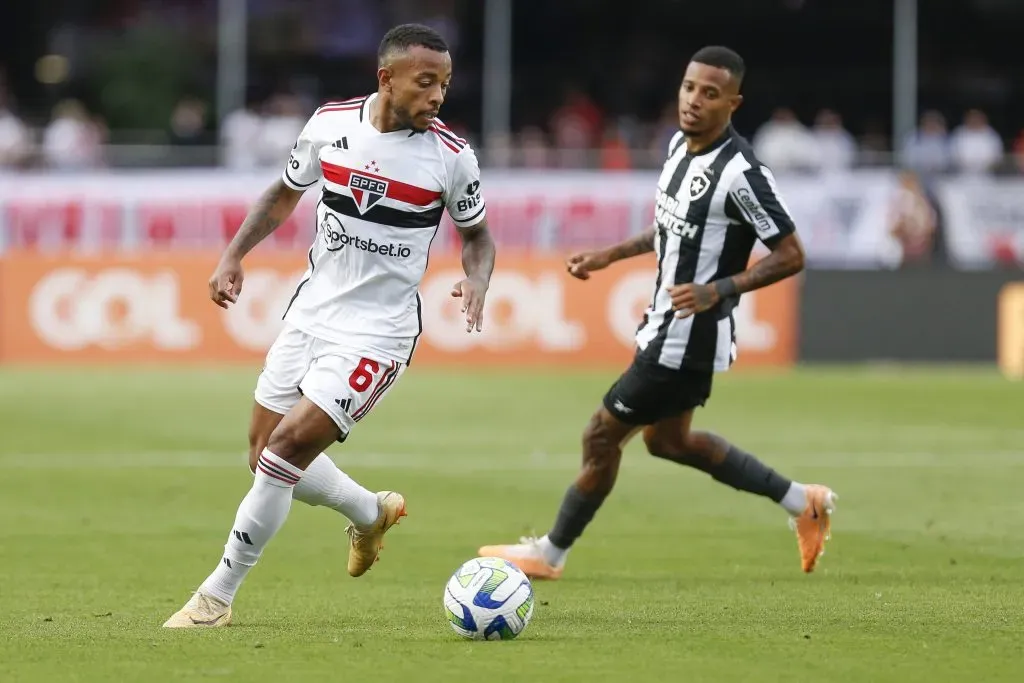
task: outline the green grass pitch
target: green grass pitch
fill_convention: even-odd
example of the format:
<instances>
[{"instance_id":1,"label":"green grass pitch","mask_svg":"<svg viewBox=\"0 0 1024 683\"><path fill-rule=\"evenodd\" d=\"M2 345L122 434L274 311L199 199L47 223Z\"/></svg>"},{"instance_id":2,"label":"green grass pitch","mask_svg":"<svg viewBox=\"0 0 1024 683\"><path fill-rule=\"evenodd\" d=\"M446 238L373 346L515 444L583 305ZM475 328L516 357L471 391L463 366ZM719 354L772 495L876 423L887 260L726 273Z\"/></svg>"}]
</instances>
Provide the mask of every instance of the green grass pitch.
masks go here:
<instances>
[{"instance_id":1,"label":"green grass pitch","mask_svg":"<svg viewBox=\"0 0 1024 683\"><path fill-rule=\"evenodd\" d=\"M410 516L389 535L380 564L359 580L345 574L344 520L334 512L298 504L235 600L236 626L212 631L169 632L159 627L217 563L237 505L250 484L243 455L255 370L34 369L0 370L0 681L412 681L871 681L1024 681L1024 388L986 370L817 368L786 374L734 374L722 377L696 424L714 429L797 480L830 484L840 495L832 540L816 574L802 575L794 538L776 505L723 487L699 473L648 457L637 440L628 450L616 490L571 555L563 581L534 584L538 603L532 624L516 642L474 643L457 639L442 614L442 589L451 572L483 543L514 541L520 534L546 531L577 466L579 434L615 372L445 372L414 367L334 456L341 467L372 489L394 488L407 495Z\"/></svg>"}]
</instances>

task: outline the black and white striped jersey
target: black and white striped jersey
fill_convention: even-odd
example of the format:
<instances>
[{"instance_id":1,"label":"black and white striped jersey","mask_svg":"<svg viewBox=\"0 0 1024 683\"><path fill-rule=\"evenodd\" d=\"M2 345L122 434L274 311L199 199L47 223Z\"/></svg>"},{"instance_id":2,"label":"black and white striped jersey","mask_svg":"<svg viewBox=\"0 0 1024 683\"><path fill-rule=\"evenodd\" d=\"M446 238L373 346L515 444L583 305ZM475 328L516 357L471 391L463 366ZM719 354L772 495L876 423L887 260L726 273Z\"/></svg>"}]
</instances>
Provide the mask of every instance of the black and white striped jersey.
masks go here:
<instances>
[{"instance_id":1,"label":"black and white striped jersey","mask_svg":"<svg viewBox=\"0 0 1024 683\"><path fill-rule=\"evenodd\" d=\"M668 367L713 371L726 371L736 359L735 327L732 313L739 301L739 296L727 298L708 311L682 319L675 318L667 286L694 282L702 285L746 270L756 239L770 247L795 230L793 220L779 192L771 170L757 159L749 143L730 127L722 137L698 154L688 153L682 131L673 136L657 187L655 221L655 248L658 261L657 277L652 300L636 333L639 358Z\"/></svg>"}]
</instances>

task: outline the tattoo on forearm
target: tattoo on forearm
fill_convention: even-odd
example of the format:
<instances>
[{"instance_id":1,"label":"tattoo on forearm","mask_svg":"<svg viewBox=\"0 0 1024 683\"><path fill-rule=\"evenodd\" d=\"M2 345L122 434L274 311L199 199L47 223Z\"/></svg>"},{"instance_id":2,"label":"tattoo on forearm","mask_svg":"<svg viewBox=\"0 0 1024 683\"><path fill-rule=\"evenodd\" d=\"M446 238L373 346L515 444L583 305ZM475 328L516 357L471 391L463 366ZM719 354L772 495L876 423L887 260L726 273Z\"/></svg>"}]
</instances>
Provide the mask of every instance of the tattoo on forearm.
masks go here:
<instances>
[{"instance_id":1,"label":"tattoo on forearm","mask_svg":"<svg viewBox=\"0 0 1024 683\"><path fill-rule=\"evenodd\" d=\"M757 262L747 270L732 277L736 285L737 293L743 293L767 286L794 274L800 270L799 261L795 259L789 250L777 249Z\"/></svg>"},{"instance_id":2,"label":"tattoo on forearm","mask_svg":"<svg viewBox=\"0 0 1024 683\"><path fill-rule=\"evenodd\" d=\"M489 282L495 264L495 245L489 231L484 227L478 225L471 228L460 230L463 242L462 255L462 263L464 271L468 276L477 276Z\"/></svg>"},{"instance_id":3,"label":"tattoo on forearm","mask_svg":"<svg viewBox=\"0 0 1024 683\"><path fill-rule=\"evenodd\" d=\"M649 252L654 251L654 244L655 228L651 226L635 237L614 246L609 249L609 254L613 261L620 260L628 258Z\"/></svg>"},{"instance_id":4,"label":"tattoo on forearm","mask_svg":"<svg viewBox=\"0 0 1024 683\"><path fill-rule=\"evenodd\" d=\"M279 204L289 190L282 181L278 181L266 190L257 201L246 217L231 243L229 249L240 257L246 254L276 229L289 215L280 209ZM289 213L294 206L286 208Z\"/></svg>"}]
</instances>

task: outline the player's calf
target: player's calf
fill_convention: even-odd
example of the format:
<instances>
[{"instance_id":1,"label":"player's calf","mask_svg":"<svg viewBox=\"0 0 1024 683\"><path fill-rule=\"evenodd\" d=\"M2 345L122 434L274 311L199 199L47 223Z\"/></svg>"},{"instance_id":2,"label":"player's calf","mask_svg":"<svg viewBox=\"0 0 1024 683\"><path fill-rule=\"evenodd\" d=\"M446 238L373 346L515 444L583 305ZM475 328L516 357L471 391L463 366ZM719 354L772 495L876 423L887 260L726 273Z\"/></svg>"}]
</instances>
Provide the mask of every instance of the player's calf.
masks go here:
<instances>
[{"instance_id":1,"label":"player's calf","mask_svg":"<svg viewBox=\"0 0 1024 683\"><path fill-rule=\"evenodd\" d=\"M825 543L830 537L830 523L836 500L835 494L828 487L817 485L805 485L785 478L753 456L714 434L688 431L689 422L688 417L663 421L644 430L644 440L649 452L654 456L703 471L718 481L735 489L766 497L781 505L790 515L791 526L797 534L803 572L812 572L824 550Z\"/></svg>"},{"instance_id":2,"label":"player's calf","mask_svg":"<svg viewBox=\"0 0 1024 683\"><path fill-rule=\"evenodd\" d=\"M261 455L254 474L252 486L239 506L220 561L215 569L202 584L191 600L164 624L168 627L208 626L226 625L230 620L230 607L238 590L250 570L258 561L267 545L286 520L291 504L294 485L302 478L302 469L275 455L267 449Z\"/></svg>"},{"instance_id":3,"label":"player's calf","mask_svg":"<svg viewBox=\"0 0 1024 683\"><path fill-rule=\"evenodd\" d=\"M523 538L519 544L482 546L478 551L481 555L500 557L516 565L530 577L542 579L558 579L561 575L568 550L582 534L614 487L621 460L623 446L638 428L619 420L602 407L592 417L584 431L582 440L583 454L581 470L576 480L566 491L554 524L548 534L540 538Z\"/></svg>"},{"instance_id":4,"label":"player's calf","mask_svg":"<svg viewBox=\"0 0 1024 683\"><path fill-rule=\"evenodd\" d=\"M255 473L258 460L262 452L268 445L271 435L282 420L285 415L272 411L257 402L253 408L248 435L249 447L249 470Z\"/></svg>"},{"instance_id":5,"label":"player's calf","mask_svg":"<svg viewBox=\"0 0 1024 683\"><path fill-rule=\"evenodd\" d=\"M558 548L568 549L583 532L614 487L622 456L621 444L627 431L619 422L601 408L591 419L584 430L582 440L583 452L581 469L576 480L568 489L563 499L555 524L547 538Z\"/></svg>"},{"instance_id":6,"label":"player's calf","mask_svg":"<svg viewBox=\"0 0 1024 683\"><path fill-rule=\"evenodd\" d=\"M621 461L623 444L636 429L632 426L618 420L602 407L592 417L584 431L582 442L583 449L582 468L576 480L566 491L554 525L545 539L559 549L566 551L581 535L614 487Z\"/></svg>"},{"instance_id":7,"label":"player's calf","mask_svg":"<svg viewBox=\"0 0 1024 683\"><path fill-rule=\"evenodd\" d=\"M295 487L293 493L294 499L312 506L328 507L346 516L355 525L369 525L376 521L379 513L376 495L358 484L336 466L329 456L321 451L306 468L303 476ZM257 401L254 405L249 431L249 470L255 474L260 456L268 446L272 434L285 416L267 408Z\"/></svg>"},{"instance_id":8,"label":"player's calf","mask_svg":"<svg viewBox=\"0 0 1024 683\"><path fill-rule=\"evenodd\" d=\"M736 447L717 435L704 432L681 433L673 422L666 421L644 430L644 440L648 450L651 455L705 472L717 481L735 489L767 497L777 503L782 503L794 484L763 463L754 456ZM804 506L802 502L797 509L791 510L792 514L800 514Z\"/></svg>"},{"instance_id":9,"label":"player's calf","mask_svg":"<svg viewBox=\"0 0 1024 683\"><path fill-rule=\"evenodd\" d=\"M330 417L313 403L303 399L293 407L271 434L268 444L257 459L252 487L240 504L221 559L213 573L203 582L196 596L167 622L167 626L184 625L189 621L199 626L200 622L220 623L230 618L230 606L244 579L287 518L293 498L294 487L302 480L305 467L331 442L339 436L339 428ZM214 611L214 617L206 619Z\"/></svg>"}]
</instances>

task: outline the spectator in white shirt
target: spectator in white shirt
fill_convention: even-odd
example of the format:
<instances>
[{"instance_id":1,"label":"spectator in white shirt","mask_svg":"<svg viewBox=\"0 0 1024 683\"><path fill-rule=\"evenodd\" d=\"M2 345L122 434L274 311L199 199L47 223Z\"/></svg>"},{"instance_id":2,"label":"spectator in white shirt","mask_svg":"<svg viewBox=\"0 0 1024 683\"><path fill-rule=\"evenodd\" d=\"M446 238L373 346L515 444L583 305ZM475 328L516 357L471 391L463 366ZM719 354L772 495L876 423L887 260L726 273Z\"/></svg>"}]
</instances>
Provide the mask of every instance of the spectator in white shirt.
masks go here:
<instances>
[{"instance_id":1,"label":"spectator in white shirt","mask_svg":"<svg viewBox=\"0 0 1024 683\"><path fill-rule=\"evenodd\" d=\"M102 156L102 132L79 101L71 99L60 101L55 107L53 118L44 131L42 144L44 160L49 167L55 169L77 169L97 167L100 163Z\"/></svg>"},{"instance_id":2,"label":"spectator in white shirt","mask_svg":"<svg viewBox=\"0 0 1024 683\"><path fill-rule=\"evenodd\" d=\"M220 139L222 164L227 167L239 170L250 170L258 167L260 155L260 138L262 131L262 120L255 106L245 106L228 114L221 124L219 133Z\"/></svg>"},{"instance_id":3,"label":"spectator in white shirt","mask_svg":"<svg viewBox=\"0 0 1024 683\"><path fill-rule=\"evenodd\" d=\"M1004 147L1002 139L989 124L985 113L977 109L971 109L965 114L964 121L952 134L951 143L952 157L957 170L967 173L987 173L993 171L1004 155Z\"/></svg>"},{"instance_id":4,"label":"spectator in white shirt","mask_svg":"<svg viewBox=\"0 0 1024 683\"><path fill-rule=\"evenodd\" d=\"M771 119L760 127L755 135L752 143L756 154L764 163L776 170L809 170L817 167L819 157L816 140L812 134L797 118L793 111L787 108L775 109Z\"/></svg>"},{"instance_id":5,"label":"spectator in white shirt","mask_svg":"<svg viewBox=\"0 0 1024 683\"><path fill-rule=\"evenodd\" d=\"M822 109L817 115L813 132L817 147L818 155L818 168L824 171L832 171L851 168L856 160L857 146L854 137L843 127L841 117L835 111L828 109Z\"/></svg>"},{"instance_id":6,"label":"spectator in white shirt","mask_svg":"<svg viewBox=\"0 0 1024 683\"><path fill-rule=\"evenodd\" d=\"M298 98L289 94L280 93L271 97L268 102L260 133L259 158L262 164L268 166L277 166L287 161L289 153L307 121L308 113Z\"/></svg>"}]
</instances>

